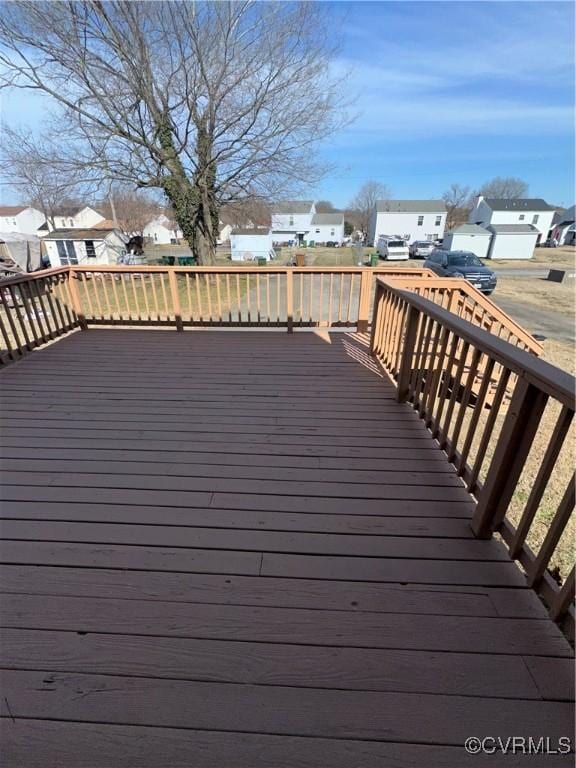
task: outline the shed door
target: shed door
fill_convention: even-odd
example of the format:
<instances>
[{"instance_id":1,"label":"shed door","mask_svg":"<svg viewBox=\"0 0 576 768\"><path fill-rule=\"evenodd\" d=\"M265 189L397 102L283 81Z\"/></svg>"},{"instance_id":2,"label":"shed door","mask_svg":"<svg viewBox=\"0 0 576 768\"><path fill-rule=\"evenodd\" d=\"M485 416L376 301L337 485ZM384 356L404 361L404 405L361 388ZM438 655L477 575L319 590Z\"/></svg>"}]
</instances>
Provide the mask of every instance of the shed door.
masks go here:
<instances>
[{"instance_id":1,"label":"shed door","mask_svg":"<svg viewBox=\"0 0 576 768\"><path fill-rule=\"evenodd\" d=\"M78 264L78 259L75 247L74 241L61 241L56 241L58 253L61 265L65 265Z\"/></svg>"}]
</instances>

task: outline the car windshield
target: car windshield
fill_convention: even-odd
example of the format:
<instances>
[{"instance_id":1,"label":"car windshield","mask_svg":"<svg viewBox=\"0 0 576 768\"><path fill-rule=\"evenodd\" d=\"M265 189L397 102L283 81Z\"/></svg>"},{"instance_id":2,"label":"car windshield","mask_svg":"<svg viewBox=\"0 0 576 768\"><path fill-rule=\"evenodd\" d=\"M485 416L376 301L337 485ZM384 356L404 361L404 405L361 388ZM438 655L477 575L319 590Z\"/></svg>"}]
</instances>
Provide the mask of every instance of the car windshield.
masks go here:
<instances>
[{"instance_id":1,"label":"car windshield","mask_svg":"<svg viewBox=\"0 0 576 768\"><path fill-rule=\"evenodd\" d=\"M427 248L431 248L433 247L433 243L425 241L421 242L417 242L416 245L418 247Z\"/></svg>"},{"instance_id":2,"label":"car windshield","mask_svg":"<svg viewBox=\"0 0 576 768\"><path fill-rule=\"evenodd\" d=\"M482 266L482 263L476 255L472 253L461 253L457 254L449 255L448 260L448 265L451 266L463 267L472 266Z\"/></svg>"},{"instance_id":3,"label":"car windshield","mask_svg":"<svg viewBox=\"0 0 576 768\"><path fill-rule=\"evenodd\" d=\"M389 241L388 243L388 247L404 247L405 244L404 241L399 240L395 240L393 241Z\"/></svg>"}]
</instances>

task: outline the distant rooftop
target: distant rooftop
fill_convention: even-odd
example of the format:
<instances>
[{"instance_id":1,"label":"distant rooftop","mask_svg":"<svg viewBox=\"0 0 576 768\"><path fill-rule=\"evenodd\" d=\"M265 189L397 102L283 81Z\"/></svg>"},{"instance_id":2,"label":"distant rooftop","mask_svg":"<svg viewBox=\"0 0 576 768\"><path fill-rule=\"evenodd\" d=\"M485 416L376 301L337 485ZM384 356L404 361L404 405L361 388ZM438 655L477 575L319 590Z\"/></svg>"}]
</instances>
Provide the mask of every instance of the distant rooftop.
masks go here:
<instances>
[{"instance_id":1,"label":"distant rooftop","mask_svg":"<svg viewBox=\"0 0 576 768\"><path fill-rule=\"evenodd\" d=\"M233 235L245 235L256 236L269 235L270 231L269 227L252 228L237 228L232 230L231 233Z\"/></svg>"},{"instance_id":2,"label":"distant rooftop","mask_svg":"<svg viewBox=\"0 0 576 768\"><path fill-rule=\"evenodd\" d=\"M330 213L318 213L313 215L311 222L312 225L325 225L329 226L331 225L336 226L344 224L344 214L341 212L332 212Z\"/></svg>"},{"instance_id":3,"label":"distant rooftop","mask_svg":"<svg viewBox=\"0 0 576 768\"><path fill-rule=\"evenodd\" d=\"M494 233L539 233L539 230L531 224L504 224L502 225L491 225L487 228Z\"/></svg>"},{"instance_id":4,"label":"distant rooftop","mask_svg":"<svg viewBox=\"0 0 576 768\"><path fill-rule=\"evenodd\" d=\"M113 228L94 228L80 229L82 228L66 229L65 228L52 230L48 235L44 236L43 240L102 240L112 233L118 231Z\"/></svg>"},{"instance_id":5,"label":"distant rooftop","mask_svg":"<svg viewBox=\"0 0 576 768\"><path fill-rule=\"evenodd\" d=\"M453 229L452 233L464 234L479 235L490 235L490 232L482 226L475 224L463 224Z\"/></svg>"},{"instance_id":6,"label":"distant rooftop","mask_svg":"<svg viewBox=\"0 0 576 768\"><path fill-rule=\"evenodd\" d=\"M31 206L21 205L19 206L0 206L0 216L13 216L17 215Z\"/></svg>"},{"instance_id":7,"label":"distant rooftop","mask_svg":"<svg viewBox=\"0 0 576 768\"><path fill-rule=\"evenodd\" d=\"M538 198L501 199L499 198L484 198L484 202L494 211L503 211L507 210L518 211L549 211L556 210L551 206L542 199Z\"/></svg>"},{"instance_id":8,"label":"distant rooftop","mask_svg":"<svg viewBox=\"0 0 576 768\"><path fill-rule=\"evenodd\" d=\"M281 215L292 214L305 214L309 213L313 205L313 201L281 201L273 205L272 209L272 213Z\"/></svg>"},{"instance_id":9,"label":"distant rooftop","mask_svg":"<svg viewBox=\"0 0 576 768\"><path fill-rule=\"evenodd\" d=\"M378 213L386 212L409 213L442 213L446 212L446 207L443 200L438 200L431 199L427 200L378 200L376 203L376 209Z\"/></svg>"}]
</instances>

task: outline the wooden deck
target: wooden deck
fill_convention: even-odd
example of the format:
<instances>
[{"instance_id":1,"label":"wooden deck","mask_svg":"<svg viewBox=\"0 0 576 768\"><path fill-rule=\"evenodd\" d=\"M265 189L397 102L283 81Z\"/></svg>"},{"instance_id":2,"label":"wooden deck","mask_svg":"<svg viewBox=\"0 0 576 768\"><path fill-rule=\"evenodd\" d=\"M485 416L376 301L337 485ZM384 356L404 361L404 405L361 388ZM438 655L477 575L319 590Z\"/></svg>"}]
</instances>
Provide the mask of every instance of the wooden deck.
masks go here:
<instances>
[{"instance_id":1,"label":"wooden deck","mask_svg":"<svg viewBox=\"0 0 576 768\"><path fill-rule=\"evenodd\" d=\"M367 356L365 339L348 335L92 330L73 334L8 367L2 374L1 653L2 766L53 768L332 768L573 765L570 756L467 756L463 746L467 737L549 736L552 742L572 734L571 649L498 540L475 540L468 525L474 502L411 407L395 401L395 388Z\"/></svg>"}]
</instances>

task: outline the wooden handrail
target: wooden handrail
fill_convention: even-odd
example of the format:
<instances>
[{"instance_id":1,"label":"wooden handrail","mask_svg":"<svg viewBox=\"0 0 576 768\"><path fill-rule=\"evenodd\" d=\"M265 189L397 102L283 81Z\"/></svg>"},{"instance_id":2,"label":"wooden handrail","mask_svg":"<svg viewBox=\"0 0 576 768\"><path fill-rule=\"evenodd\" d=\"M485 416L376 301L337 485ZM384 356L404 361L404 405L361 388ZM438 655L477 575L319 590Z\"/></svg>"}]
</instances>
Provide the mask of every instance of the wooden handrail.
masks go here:
<instances>
[{"instance_id":1,"label":"wooden handrail","mask_svg":"<svg viewBox=\"0 0 576 768\"><path fill-rule=\"evenodd\" d=\"M547 570L574 509L574 478L570 479L545 536L534 551L531 545L533 523L562 450L566 445L575 410L576 379L567 373L462 318L424 297L398 287L404 281L377 279L370 351L398 384L398 400L411 402L478 501L471 525L478 537L489 537L498 531L508 545L511 557L518 559L526 571L528 585L537 588L547 603L553 619L568 621L570 633L574 632L574 612L565 587L560 588ZM537 435L547 440L541 466L516 528L509 517L510 504L517 498L518 485ZM549 435L544 435L543 420L549 408L553 414L560 409ZM566 579L573 582L573 574Z\"/></svg>"}]
</instances>

